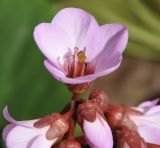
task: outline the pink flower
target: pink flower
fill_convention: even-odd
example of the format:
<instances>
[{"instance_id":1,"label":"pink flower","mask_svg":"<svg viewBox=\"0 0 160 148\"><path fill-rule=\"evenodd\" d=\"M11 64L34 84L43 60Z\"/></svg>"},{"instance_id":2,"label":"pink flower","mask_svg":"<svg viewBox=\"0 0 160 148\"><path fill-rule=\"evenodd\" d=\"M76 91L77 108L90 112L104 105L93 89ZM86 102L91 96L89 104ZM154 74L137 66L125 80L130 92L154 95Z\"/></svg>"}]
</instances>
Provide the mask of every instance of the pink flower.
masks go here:
<instances>
[{"instance_id":1,"label":"pink flower","mask_svg":"<svg viewBox=\"0 0 160 148\"><path fill-rule=\"evenodd\" d=\"M68 124L66 127L65 123L67 122L63 122L60 118L60 120L55 120L58 121L57 124L55 121L55 127L55 128L48 123L52 120L49 119L51 116L49 116L47 116L41 119L30 120L24 121L17 121L12 118L8 112L8 110L6 106L3 113L4 115L4 116L11 124L8 125L4 128L2 136L3 136L3 140L5 141L7 148L51 148L51 147L57 140L61 135L61 133L66 132L67 128L68 130ZM58 130L54 129L57 128L56 125L60 125L59 123L58 122L60 122L65 124L61 124L64 127L61 127L61 131L56 131ZM56 115L52 115L53 118L53 116L59 117L59 115L55 114Z\"/></svg>"},{"instance_id":2,"label":"pink flower","mask_svg":"<svg viewBox=\"0 0 160 148\"><path fill-rule=\"evenodd\" d=\"M122 57L122 53L126 46L128 39L128 33L127 29L123 26L119 24L108 24L100 26L98 24L93 16L83 10L76 8L65 8L58 13L53 19L51 23L42 23L35 27L34 34L34 38L38 46L43 54L45 55L46 59L44 62L45 66L52 75L58 80L64 83L71 84L75 84L89 82L94 80L98 77L106 75L112 72L118 68L121 62Z\"/></svg>"},{"instance_id":3,"label":"pink flower","mask_svg":"<svg viewBox=\"0 0 160 148\"><path fill-rule=\"evenodd\" d=\"M151 101L147 101L140 104L137 108L137 110L141 111L145 114L141 116L131 115L130 114L130 119L133 121L137 128L137 130L140 135L145 141L149 143L156 144L160 145L160 105L157 105L159 99L158 99Z\"/></svg>"},{"instance_id":4,"label":"pink flower","mask_svg":"<svg viewBox=\"0 0 160 148\"><path fill-rule=\"evenodd\" d=\"M107 122L97 113L96 120L94 122L90 122L84 119L83 126L84 133L87 140L89 144L92 148L112 148L113 146L113 139L111 130Z\"/></svg>"}]
</instances>

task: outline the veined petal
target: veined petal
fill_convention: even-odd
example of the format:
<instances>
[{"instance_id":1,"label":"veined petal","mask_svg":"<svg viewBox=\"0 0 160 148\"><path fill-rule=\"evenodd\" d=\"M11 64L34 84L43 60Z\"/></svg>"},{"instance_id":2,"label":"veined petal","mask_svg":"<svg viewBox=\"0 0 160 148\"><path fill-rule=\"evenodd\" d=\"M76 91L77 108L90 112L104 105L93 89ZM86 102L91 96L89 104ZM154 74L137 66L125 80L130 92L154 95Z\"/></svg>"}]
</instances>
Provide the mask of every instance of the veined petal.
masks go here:
<instances>
[{"instance_id":1,"label":"veined petal","mask_svg":"<svg viewBox=\"0 0 160 148\"><path fill-rule=\"evenodd\" d=\"M104 47L104 48L101 52L93 61L94 64L96 64L95 67L96 65L95 73L101 73L98 75L105 75L105 71L110 68L115 67L119 65L120 65L122 57L122 53L126 46L128 41L128 30L125 28L123 28L120 30L110 39L109 40Z\"/></svg>"},{"instance_id":2,"label":"veined petal","mask_svg":"<svg viewBox=\"0 0 160 148\"><path fill-rule=\"evenodd\" d=\"M89 77L88 75L86 76L71 78L66 77L66 75L61 71L52 65L49 61L45 60L44 64L47 70L51 73L54 78L64 83L69 84L76 84L88 82L93 81L95 79L97 79L91 75Z\"/></svg>"},{"instance_id":3,"label":"veined petal","mask_svg":"<svg viewBox=\"0 0 160 148\"><path fill-rule=\"evenodd\" d=\"M119 65L116 65L108 69L107 69L104 71L97 73L92 74L79 77L70 78L66 77L66 76L63 72L58 69L47 60L46 61L45 59L44 64L47 70L51 73L54 78L64 83L69 84L78 84L88 82L90 82L96 79L96 78L110 73L119 67Z\"/></svg>"},{"instance_id":4,"label":"veined petal","mask_svg":"<svg viewBox=\"0 0 160 148\"><path fill-rule=\"evenodd\" d=\"M10 122L15 124L16 125L20 125L25 127L32 128L34 123L37 121L38 121L38 119L32 120L21 121L17 121L11 117L11 116L8 111L8 107L6 106L3 111L3 114L6 120Z\"/></svg>"},{"instance_id":5,"label":"veined petal","mask_svg":"<svg viewBox=\"0 0 160 148\"><path fill-rule=\"evenodd\" d=\"M83 131L84 129L85 136L88 141L90 146L93 148L112 148L113 146L113 139L111 130L107 122L97 113L97 117L95 121L93 122L89 122L86 120L84 120L83 127Z\"/></svg>"},{"instance_id":6,"label":"veined petal","mask_svg":"<svg viewBox=\"0 0 160 148\"><path fill-rule=\"evenodd\" d=\"M160 105L158 105L153 107L152 107L145 112L145 115L149 115L160 114Z\"/></svg>"},{"instance_id":7,"label":"veined petal","mask_svg":"<svg viewBox=\"0 0 160 148\"><path fill-rule=\"evenodd\" d=\"M3 140L5 141L9 132L17 125L14 124L10 124L6 126L3 131L2 136Z\"/></svg>"},{"instance_id":8,"label":"veined petal","mask_svg":"<svg viewBox=\"0 0 160 148\"><path fill-rule=\"evenodd\" d=\"M89 61L91 61L99 55L105 48L105 47L111 38L112 38L119 32L125 28L125 27L119 24L107 24L105 25L99 26L99 27L94 33L94 37L91 37L87 39L86 50L87 48L86 53L87 58L88 56ZM114 49L107 49L110 55L110 52L114 52ZM116 49L117 51L119 50L120 52L121 53L124 51L120 51L121 50L123 49Z\"/></svg>"},{"instance_id":9,"label":"veined petal","mask_svg":"<svg viewBox=\"0 0 160 148\"><path fill-rule=\"evenodd\" d=\"M52 140L47 140L45 135L39 135L41 136L37 136L30 145L29 148L38 148L36 147L41 148L51 148L51 146L55 143L56 139Z\"/></svg>"},{"instance_id":10,"label":"veined petal","mask_svg":"<svg viewBox=\"0 0 160 148\"><path fill-rule=\"evenodd\" d=\"M147 111L148 110L156 105L158 104L156 103L158 103L160 99L158 98L152 101L146 101L138 105L138 109L139 108L143 109L143 111Z\"/></svg>"},{"instance_id":11,"label":"veined petal","mask_svg":"<svg viewBox=\"0 0 160 148\"><path fill-rule=\"evenodd\" d=\"M10 130L6 136L5 138L4 136L7 148L27 148L27 146L31 141L33 138L39 134L39 131L36 129L28 128L20 126L16 126ZM6 131L5 129L4 132Z\"/></svg>"},{"instance_id":12,"label":"veined petal","mask_svg":"<svg viewBox=\"0 0 160 148\"><path fill-rule=\"evenodd\" d=\"M34 38L37 44L41 51L45 56L48 59L60 69L59 64L63 65L64 63L64 59L65 54L71 50L71 46L73 49L73 45L72 47L71 44L69 37L65 31L59 27L54 24L46 23L41 23L35 27L34 34Z\"/></svg>"},{"instance_id":13,"label":"veined petal","mask_svg":"<svg viewBox=\"0 0 160 148\"><path fill-rule=\"evenodd\" d=\"M65 31L66 31L69 36L69 37L71 40L74 49L75 46L79 48L80 49L84 49L84 48L86 45L87 38L92 37L93 37L93 34L98 27L98 25L94 17L87 12L81 9L77 8L66 8L62 10L53 18L52 23L61 28Z\"/></svg>"},{"instance_id":14,"label":"veined petal","mask_svg":"<svg viewBox=\"0 0 160 148\"><path fill-rule=\"evenodd\" d=\"M139 116L131 116L130 118L132 119L137 126L137 129L139 133L141 136L142 137L143 137L146 142L156 144L160 144L160 123L157 123L152 121L146 120L146 118L142 116L143 117Z\"/></svg>"}]
</instances>

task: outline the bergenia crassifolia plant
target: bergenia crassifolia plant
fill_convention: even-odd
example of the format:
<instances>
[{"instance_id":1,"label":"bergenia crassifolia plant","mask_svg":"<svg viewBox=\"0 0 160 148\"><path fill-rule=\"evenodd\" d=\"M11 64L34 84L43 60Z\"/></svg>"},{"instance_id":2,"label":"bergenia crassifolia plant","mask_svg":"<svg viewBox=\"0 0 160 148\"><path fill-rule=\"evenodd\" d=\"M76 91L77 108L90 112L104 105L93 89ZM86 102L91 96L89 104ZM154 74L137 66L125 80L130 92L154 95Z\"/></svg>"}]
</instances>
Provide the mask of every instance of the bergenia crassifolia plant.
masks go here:
<instances>
[{"instance_id":1,"label":"bergenia crassifolia plant","mask_svg":"<svg viewBox=\"0 0 160 148\"><path fill-rule=\"evenodd\" d=\"M11 117L6 106L3 113L6 120L10 122L3 131L3 139L5 142L7 148L79 148L83 147L100 148L110 148L114 147L123 148L155 148L160 147L160 119L159 115L160 111L160 106L157 104L159 100L144 103L136 107L132 107L125 105L113 105L109 103L110 99L104 91L96 89L91 90L90 94L84 98L81 97L84 92L92 85L96 78L110 74L120 66L123 52L126 47L128 40L128 32L127 28L120 24L111 24L99 25L94 17L84 10L77 8L66 8L57 13L57 14L50 23L42 23L36 26L33 34L36 43L42 53L45 57L44 64L53 77L66 85L72 94L71 100L60 113L53 113L37 119L22 121L17 121ZM75 128L78 123L83 132L76 138L74 134Z\"/></svg>"}]
</instances>

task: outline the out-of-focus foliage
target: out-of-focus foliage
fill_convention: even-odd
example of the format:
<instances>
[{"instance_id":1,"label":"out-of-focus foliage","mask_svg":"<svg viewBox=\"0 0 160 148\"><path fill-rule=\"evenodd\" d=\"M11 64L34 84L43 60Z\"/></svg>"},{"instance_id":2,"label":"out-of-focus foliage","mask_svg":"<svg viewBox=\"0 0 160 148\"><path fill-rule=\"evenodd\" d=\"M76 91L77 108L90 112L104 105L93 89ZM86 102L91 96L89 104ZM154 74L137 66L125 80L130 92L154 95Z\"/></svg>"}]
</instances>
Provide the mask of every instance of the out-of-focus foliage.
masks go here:
<instances>
[{"instance_id":1,"label":"out-of-focus foliage","mask_svg":"<svg viewBox=\"0 0 160 148\"><path fill-rule=\"evenodd\" d=\"M127 47L126 54L137 57L141 58L145 58L155 60L160 60L160 0L83 0L85 1L79 0L62 0L63 4L67 7L69 6L82 8L92 13L97 18L100 23L100 24L109 23L121 23L125 25L129 30L129 42Z\"/></svg>"}]
</instances>

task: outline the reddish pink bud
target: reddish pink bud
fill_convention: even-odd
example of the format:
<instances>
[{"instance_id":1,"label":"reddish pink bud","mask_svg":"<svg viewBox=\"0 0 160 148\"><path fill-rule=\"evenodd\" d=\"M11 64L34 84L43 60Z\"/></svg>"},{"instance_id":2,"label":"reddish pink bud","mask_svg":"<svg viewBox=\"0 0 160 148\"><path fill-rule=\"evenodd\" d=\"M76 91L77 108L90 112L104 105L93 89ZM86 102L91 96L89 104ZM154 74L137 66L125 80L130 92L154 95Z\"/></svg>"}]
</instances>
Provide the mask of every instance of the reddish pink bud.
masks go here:
<instances>
[{"instance_id":1,"label":"reddish pink bud","mask_svg":"<svg viewBox=\"0 0 160 148\"><path fill-rule=\"evenodd\" d=\"M143 113L132 108L128 106L122 105L109 105L105 108L104 112L108 122L112 129L122 128L120 127L125 126L132 128L133 129L137 128L136 127L135 124L130 120L129 115L143 115Z\"/></svg>"},{"instance_id":2,"label":"reddish pink bud","mask_svg":"<svg viewBox=\"0 0 160 148\"><path fill-rule=\"evenodd\" d=\"M122 121L123 121L125 112L123 106L119 105L110 105L106 108L105 112L105 115L109 124L111 127L113 129L121 127Z\"/></svg>"},{"instance_id":3,"label":"reddish pink bud","mask_svg":"<svg viewBox=\"0 0 160 148\"><path fill-rule=\"evenodd\" d=\"M71 115L71 113L69 112L63 115L56 113L49 115L43 118L41 118L41 119L34 123L34 127L37 128L42 128L46 126L49 126L49 128L46 133L46 137L49 141L50 140L57 138L60 138L68 131L69 127L69 122L68 120Z\"/></svg>"},{"instance_id":4,"label":"reddish pink bud","mask_svg":"<svg viewBox=\"0 0 160 148\"><path fill-rule=\"evenodd\" d=\"M102 111L100 106L99 104L88 101L85 102L79 105L78 110L77 108L77 112L78 120L79 124L82 124L84 119L86 119L88 121L92 122L96 120L96 113L98 113L103 116L103 111Z\"/></svg>"},{"instance_id":5,"label":"reddish pink bud","mask_svg":"<svg viewBox=\"0 0 160 148\"><path fill-rule=\"evenodd\" d=\"M58 148L81 148L81 146L79 142L75 140L72 140L69 139L62 141Z\"/></svg>"},{"instance_id":6,"label":"reddish pink bud","mask_svg":"<svg viewBox=\"0 0 160 148\"><path fill-rule=\"evenodd\" d=\"M68 131L69 127L69 123L65 118L61 118L57 120L51 125L46 134L46 138L49 140L55 139L56 138L60 138Z\"/></svg>"},{"instance_id":7,"label":"reddish pink bud","mask_svg":"<svg viewBox=\"0 0 160 148\"><path fill-rule=\"evenodd\" d=\"M93 91L92 89L91 95L90 93L89 99L93 101L94 102L95 102L99 103L102 108L104 108L108 105L109 99L109 98L105 92L101 90L95 89Z\"/></svg>"},{"instance_id":8,"label":"reddish pink bud","mask_svg":"<svg viewBox=\"0 0 160 148\"><path fill-rule=\"evenodd\" d=\"M126 147L131 148L148 148L146 143L145 142L141 136L140 138L140 135L135 131L133 131L125 127L123 127L121 131L119 131L118 135L116 141L117 139L117 144L119 148L128 148Z\"/></svg>"}]
</instances>

